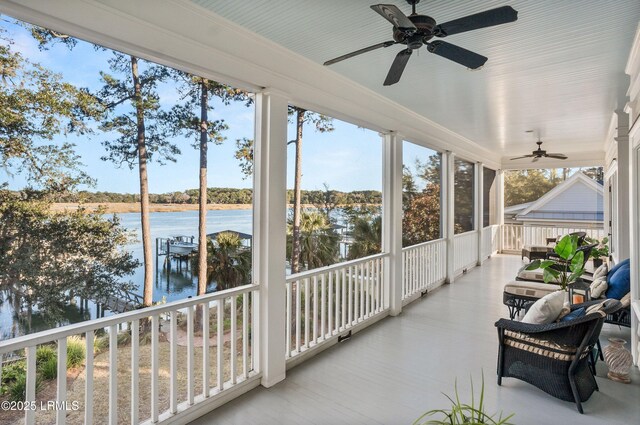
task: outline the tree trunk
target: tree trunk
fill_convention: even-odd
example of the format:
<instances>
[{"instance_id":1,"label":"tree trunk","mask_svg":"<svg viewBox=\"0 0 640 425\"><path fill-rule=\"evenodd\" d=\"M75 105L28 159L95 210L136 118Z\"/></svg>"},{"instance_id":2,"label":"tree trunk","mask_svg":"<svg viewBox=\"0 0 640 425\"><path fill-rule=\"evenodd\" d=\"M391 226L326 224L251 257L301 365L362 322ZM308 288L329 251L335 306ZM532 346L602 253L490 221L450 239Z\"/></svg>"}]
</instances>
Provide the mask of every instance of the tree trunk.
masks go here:
<instances>
[{"instance_id":1,"label":"tree trunk","mask_svg":"<svg viewBox=\"0 0 640 425\"><path fill-rule=\"evenodd\" d=\"M208 136L207 132L208 116L208 97L207 80L203 79L200 82L201 93L200 100L200 158L199 181L199 222L198 233L199 237L198 256L198 286L197 295L202 295L206 293L207 283L207 247L206 226L207 204L207 162Z\"/></svg>"},{"instance_id":2,"label":"tree trunk","mask_svg":"<svg viewBox=\"0 0 640 425\"><path fill-rule=\"evenodd\" d=\"M139 167L140 193L141 217L144 269L144 278L143 301L144 306L149 306L152 304L153 292L153 266L149 211L149 196L147 166L147 154L145 138L144 106L142 103L141 84L139 80L138 61L136 57L131 56L131 69L134 86L134 95L136 111L137 125L137 148Z\"/></svg>"},{"instance_id":3,"label":"tree trunk","mask_svg":"<svg viewBox=\"0 0 640 425\"><path fill-rule=\"evenodd\" d=\"M294 205L293 220L292 243L291 272L294 274L300 272L300 235L301 213L301 183L302 171L301 167L302 153L302 143L304 119L306 110L300 108L296 108L297 114L296 120L297 128L295 143L295 168L294 191Z\"/></svg>"}]
</instances>

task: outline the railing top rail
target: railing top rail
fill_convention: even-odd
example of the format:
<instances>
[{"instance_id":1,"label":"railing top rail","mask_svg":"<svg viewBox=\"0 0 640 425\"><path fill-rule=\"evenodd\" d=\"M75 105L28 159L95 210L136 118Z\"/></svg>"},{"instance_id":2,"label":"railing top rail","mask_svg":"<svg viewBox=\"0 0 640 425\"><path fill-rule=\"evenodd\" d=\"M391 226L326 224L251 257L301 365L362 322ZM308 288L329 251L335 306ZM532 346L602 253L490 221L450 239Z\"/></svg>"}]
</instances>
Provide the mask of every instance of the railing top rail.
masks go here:
<instances>
[{"instance_id":1,"label":"railing top rail","mask_svg":"<svg viewBox=\"0 0 640 425\"><path fill-rule=\"evenodd\" d=\"M2 341L0 341L0 355L13 351L36 345L48 343L60 339L90 331L104 328L137 319L141 319L186 308L195 305L213 301L253 291L259 289L259 285L247 285L240 287L168 303L106 317L78 323L22 336Z\"/></svg>"},{"instance_id":2,"label":"railing top rail","mask_svg":"<svg viewBox=\"0 0 640 425\"><path fill-rule=\"evenodd\" d=\"M384 258L388 256L388 253L380 253L358 259L352 260L310 270L297 273L286 277L286 282L291 282L306 278L312 277L315 275L319 275L331 271L345 267L356 265L370 261L376 259Z\"/></svg>"},{"instance_id":3,"label":"railing top rail","mask_svg":"<svg viewBox=\"0 0 640 425\"><path fill-rule=\"evenodd\" d=\"M473 230L458 234L455 234L453 238L455 239L467 236L470 236L478 233L478 231L476 230Z\"/></svg>"},{"instance_id":4,"label":"railing top rail","mask_svg":"<svg viewBox=\"0 0 640 425\"><path fill-rule=\"evenodd\" d=\"M416 244L405 247L402 248L402 251L410 251L410 250L419 248L425 246L432 245L443 242L446 242L446 240L442 238L432 240Z\"/></svg>"}]
</instances>

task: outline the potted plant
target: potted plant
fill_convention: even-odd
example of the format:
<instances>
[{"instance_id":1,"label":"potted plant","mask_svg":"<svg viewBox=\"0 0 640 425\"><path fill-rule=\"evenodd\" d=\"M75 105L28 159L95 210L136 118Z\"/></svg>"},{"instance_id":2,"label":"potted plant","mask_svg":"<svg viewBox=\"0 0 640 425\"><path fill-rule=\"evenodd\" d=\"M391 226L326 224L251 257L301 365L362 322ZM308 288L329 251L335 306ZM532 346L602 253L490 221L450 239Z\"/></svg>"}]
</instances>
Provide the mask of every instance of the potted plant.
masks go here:
<instances>
[{"instance_id":1,"label":"potted plant","mask_svg":"<svg viewBox=\"0 0 640 425\"><path fill-rule=\"evenodd\" d=\"M554 250L556 257L552 256L544 260L534 260L525 268L528 270L543 269L543 279L545 283L554 283L560 285L561 289L566 291L569 285L573 283L581 277L584 271L584 252L578 249L578 237L574 235L566 235L555 245Z\"/></svg>"},{"instance_id":2,"label":"potted plant","mask_svg":"<svg viewBox=\"0 0 640 425\"><path fill-rule=\"evenodd\" d=\"M591 251L590 256L593 260L593 264L595 268L599 267L603 264L603 260L609 257L609 249L608 244L609 240L608 237L604 237L601 241L593 238L587 238L587 241L591 244L597 244Z\"/></svg>"},{"instance_id":3,"label":"potted plant","mask_svg":"<svg viewBox=\"0 0 640 425\"><path fill-rule=\"evenodd\" d=\"M501 411L497 419L495 414L492 415L486 412L486 406L484 403L484 376L477 406L475 403L473 380L471 380L471 404L462 403L458 395L457 384L454 387L455 399L445 394L445 396L452 404L451 408L447 409L437 409L431 410L425 413L416 420L413 425L453 425L464 424L471 425L480 424L503 425L513 425L509 420L515 415L513 414L503 418Z\"/></svg>"}]
</instances>

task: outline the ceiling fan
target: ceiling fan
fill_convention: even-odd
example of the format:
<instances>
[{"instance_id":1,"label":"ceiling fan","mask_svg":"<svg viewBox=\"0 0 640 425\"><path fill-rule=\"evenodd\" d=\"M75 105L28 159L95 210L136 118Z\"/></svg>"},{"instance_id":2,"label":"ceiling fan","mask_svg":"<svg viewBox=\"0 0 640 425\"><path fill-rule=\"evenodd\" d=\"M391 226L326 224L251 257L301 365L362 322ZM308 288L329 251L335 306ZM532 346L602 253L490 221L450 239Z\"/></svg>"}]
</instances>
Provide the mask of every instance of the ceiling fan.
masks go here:
<instances>
[{"instance_id":1,"label":"ceiling fan","mask_svg":"<svg viewBox=\"0 0 640 425\"><path fill-rule=\"evenodd\" d=\"M538 149L533 151L532 154L513 158L510 159L513 160L528 158L533 158L532 162L536 162L539 159L544 157L545 158L557 159L564 160L568 158L567 156L561 153L547 153L547 151L541 149L542 142L539 138L536 144L538 145Z\"/></svg>"},{"instance_id":2,"label":"ceiling fan","mask_svg":"<svg viewBox=\"0 0 640 425\"><path fill-rule=\"evenodd\" d=\"M372 5L371 8L393 24L393 40L380 43L337 57L324 63L325 66L380 48L387 47L397 44L403 44L408 46L397 54L384 82L385 87L398 82L413 51L425 45L430 52L458 63L471 69L477 69L484 65L488 58L452 44L439 40L428 42L434 37L442 38L451 35L510 22L517 21L517 11L508 5L450 21L439 25L432 17L416 13L416 5L421 0L406 0L412 7L412 15L406 16L397 6L390 4L384 4Z\"/></svg>"}]
</instances>

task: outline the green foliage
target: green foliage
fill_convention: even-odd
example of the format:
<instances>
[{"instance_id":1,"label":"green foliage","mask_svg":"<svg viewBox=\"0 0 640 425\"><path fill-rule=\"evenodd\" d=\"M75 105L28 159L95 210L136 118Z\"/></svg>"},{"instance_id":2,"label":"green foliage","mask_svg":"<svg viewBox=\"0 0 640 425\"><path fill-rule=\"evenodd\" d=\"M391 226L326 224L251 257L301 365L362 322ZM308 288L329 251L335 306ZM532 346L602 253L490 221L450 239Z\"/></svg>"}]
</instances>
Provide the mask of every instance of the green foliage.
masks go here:
<instances>
[{"instance_id":1,"label":"green foliage","mask_svg":"<svg viewBox=\"0 0 640 425\"><path fill-rule=\"evenodd\" d=\"M415 160L416 175L414 176L410 169L404 165L403 169L403 246L408 246L439 238L440 234L440 186L441 158L440 154L430 155L426 162L422 162L418 159ZM425 184L424 190L418 191L417 177Z\"/></svg>"},{"instance_id":2,"label":"green foliage","mask_svg":"<svg viewBox=\"0 0 640 425\"><path fill-rule=\"evenodd\" d=\"M339 246L339 236L332 228L325 214L314 211L303 211L301 215L300 236L300 265L308 270L333 264L338 261ZM288 224L287 235L287 259L291 262L292 248L292 237L293 223L291 219Z\"/></svg>"},{"instance_id":3,"label":"green foliage","mask_svg":"<svg viewBox=\"0 0 640 425\"><path fill-rule=\"evenodd\" d=\"M208 238L207 255L207 282L216 281L218 290L226 289L250 283L251 271L251 251L242 245L242 241L237 234L228 232L223 232L218 234L216 240L212 240ZM192 259L192 265L195 273L198 272L197 254Z\"/></svg>"},{"instance_id":4,"label":"green foliage","mask_svg":"<svg viewBox=\"0 0 640 425\"><path fill-rule=\"evenodd\" d=\"M25 401L27 397L27 374L26 369L24 373L18 373L15 379L8 387L7 391L8 397L10 401ZM40 375L36 375L36 394L38 394L42 388L42 379Z\"/></svg>"},{"instance_id":5,"label":"green foliage","mask_svg":"<svg viewBox=\"0 0 640 425\"><path fill-rule=\"evenodd\" d=\"M239 165L243 174L243 179L245 179L253 174L254 143L253 139L243 138L236 140L236 150L233 156L239 161Z\"/></svg>"},{"instance_id":6,"label":"green foliage","mask_svg":"<svg viewBox=\"0 0 640 425\"><path fill-rule=\"evenodd\" d=\"M460 159L455 159L454 164L455 171L454 174L454 217L455 227L454 232L457 234L473 230L475 217L474 216L474 164Z\"/></svg>"},{"instance_id":7,"label":"green foliage","mask_svg":"<svg viewBox=\"0 0 640 425\"><path fill-rule=\"evenodd\" d=\"M43 379L48 380L55 379L57 376L57 357L55 356L50 358L49 358L38 365L38 372Z\"/></svg>"},{"instance_id":8,"label":"green foliage","mask_svg":"<svg viewBox=\"0 0 640 425\"><path fill-rule=\"evenodd\" d=\"M50 345L44 345L36 348L36 364L39 365L44 363L48 361L53 358L54 360L57 356L57 352L55 347Z\"/></svg>"},{"instance_id":9,"label":"green foliage","mask_svg":"<svg viewBox=\"0 0 640 425\"><path fill-rule=\"evenodd\" d=\"M473 383L471 378L471 404L461 402L457 388L457 381L454 387L455 396L453 398L445 394L445 396L452 404L451 408L447 409L436 409L428 411L417 419L413 425L456 425L460 424L477 425L481 424L494 425L513 425L509 421L515 414L511 414L503 419L501 411L497 418L495 418L496 414L490 414L486 412L486 406L484 403L484 377L482 377L482 383L478 403L476 406ZM428 419L439 414L442 419Z\"/></svg>"},{"instance_id":10,"label":"green foliage","mask_svg":"<svg viewBox=\"0 0 640 425\"><path fill-rule=\"evenodd\" d=\"M558 283L564 291L567 287L581 277L584 271L584 264L585 260L583 251L578 251L578 237L575 235L566 235L554 246L554 251L560 258L560 262L552 259L544 260L534 260L525 268L528 270L543 269L543 278L546 283Z\"/></svg>"},{"instance_id":11,"label":"green foliage","mask_svg":"<svg viewBox=\"0 0 640 425\"><path fill-rule=\"evenodd\" d=\"M3 364L2 369L2 380L0 388L0 395L7 394L10 388L15 382L19 376L26 376L26 362L23 360Z\"/></svg>"},{"instance_id":12,"label":"green foliage","mask_svg":"<svg viewBox=\"0 0 640 425\"><path fill-rule=\"evenodd\" d=\"M89 213L82 209L70 212L53 213L48 202L26 200L14 193L0 189L0 279L0 289L7 289L20 296L20 307L25 309L35 305L41 310L47 310L47 318L54 322L62 312L62 308L74 297L79 296L89 299L98 299L132 289L132 284L122 279L134 272L139 263L130 253L120 249L132 239L128 232L120 226L119 219L115 216L109 219L104 218L101 212Z\"/></svg>"},{"instance_id":13,"label":"green foliage","mask_svg":"<svg viewBox=\"0 0 640 425\"><path fill-rule=\"evenodd\" d=\"M353 242L349 247L348 254L348 259L356 259L380 253L382 249L381 243L382 227L382 219L379 215L374 217L368 216L356 218L353 222L352 234Z\"/></svg>"},{"instance_id":14,"label":"green foliage","mask_svg":"<svg viewBox=\"0 0 640 425\"><path fill-rule=\"evenodd\" d=\"M60 145L51 143L55 136L62 134L72 134L87 135L93 132L91 128L85 121L100 118L102 111L101 103L85 89L78 88L62 80L61 76L23 57L20 53L13 51L13 41L4 37L4 30L0 30L1 43L0 48L0 67L2 74L0 82L0 165L10 175L16 173L24 175L30 184L35 185L46 190L63 191L82 183L90 184L91 180L80 168L79 158L74 152L72 144L66 143Z\"/></svg>"},{"instance_id":15,"label":"green foliage","mask_svg":"<svg viewBox=\"0 0 640 425\"><path fill-rule=\"evenodd\" d=\"M85 358L85 344L84 340L76 336L67 338L67 368L73 368L81 365Z\"/></svg>"},{"instance_id":16,"label":"green foliage","mask_svg":"<svg viewBox=\"0 0 640 425\"><path fill-rule=\"evenodd\" d=\"M109 336L105 334L106 335L100 335L95 337L93 347L94 345L94 354L98 354L108 349L109 345Z\"/></svg>"},{"instance_id":17,"label":"green foliage","mask_svg":"<svg viewBox=\"0 0 640 425\"><path fill-rule=\"evenodd\" d=\"M589 244L597 244L592 249L590 253L590 258L597 259L605 258L609 257L609 245L608 247L609 237L605 237L600 241L593 238L585 238L585 242Z\"/></svg>"}]
</instances>

